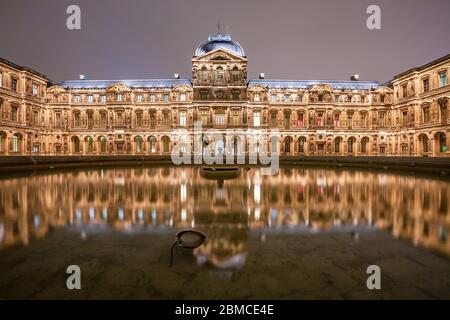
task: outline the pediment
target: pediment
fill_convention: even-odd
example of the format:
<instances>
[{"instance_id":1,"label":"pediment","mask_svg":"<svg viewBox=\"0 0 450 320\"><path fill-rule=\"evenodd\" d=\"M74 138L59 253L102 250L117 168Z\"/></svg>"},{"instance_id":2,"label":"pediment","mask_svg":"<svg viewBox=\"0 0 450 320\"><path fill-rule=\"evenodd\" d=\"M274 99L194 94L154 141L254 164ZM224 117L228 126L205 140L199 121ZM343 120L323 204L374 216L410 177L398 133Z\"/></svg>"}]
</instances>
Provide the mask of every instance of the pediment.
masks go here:
<instances>
[{"instance_id":1,"label":"pediment","mask_svg":"<svg viewBox=\"0 0 450 320\"><path fill-rule=\"evenodd\" d=\"M116 93L130 91L132 90L127 86L121 83L116 83L107 88L107 92L114 92Z\"/></svg>"},{"instance_id":2,"label":"pediment","mask_svg":"<svg viewBox=\"0 0 450 320\"><path fill-rule=\"evenodd\" d=\"M237 61L235 60L242 61L246 61L248 60L244 58L231 52L221 48L219 48L212 51L206 53L200 56L193 58L193 61Z\"/></svg>"}]
</instances>

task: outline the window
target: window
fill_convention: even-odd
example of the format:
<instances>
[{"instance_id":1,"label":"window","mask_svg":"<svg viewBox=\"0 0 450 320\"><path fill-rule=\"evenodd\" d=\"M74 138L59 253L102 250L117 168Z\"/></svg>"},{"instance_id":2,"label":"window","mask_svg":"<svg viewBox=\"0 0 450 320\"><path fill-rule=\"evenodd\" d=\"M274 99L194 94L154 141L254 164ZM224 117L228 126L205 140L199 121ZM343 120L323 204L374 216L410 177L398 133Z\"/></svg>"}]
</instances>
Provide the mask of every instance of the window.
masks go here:
<instances>
[{"instance_id":1,"label":"window","mask_svg":"<svg viewBox=\"0 0 450 320\"><path fill-rule=\"evenodd\" d=\"M163 101L165 102L169 102L169 95L168 94L164 94L163 97Z\"/></svg>"},{"instance_id":2,"label":"window","mask_svg":"<svg viewBox=\"0 0 450 320\"><path fill-rule=\"evenodd\" d=\"M255 102L259 102L260 100L260 94L259 93L255 93L254 96L254 100Z\"/></svg>"},{"instance_id":3,"label":"window","mask_svg":"<svg viewBox=\"0 0 450 320\"><path fill-rule=\"evenodd\" d=\"M289 112L285 112L284 115L284 125L287 129L290 125L290 118L291 114Z\"/></svg>"},{"instance_id":4,"label":"window","mask_svg":"<svg viewBox=\"0 0 450 320\"><path fill-rule=\"evenodd\" d=\"M142 152L142 137L138 136L135 139L135 144L136 152L138 153Z\"/></svg>"},{"instance_id":5,"label":"window","mask_svg":"<svg viewBox=\"0 0 450 320\"><path fill-rule=\"evenodd\" d=\"M408 121L408 113L407 111L403 111L402 114L402 123L403 125L407 125Z\"/></svg>"},{"instance_id":6,"label":"window","mask_svg":"<svg viewBox=\"0 0 450 320\"><path fill-rule=\"evenodd\" d=\"M218 67L216 70L215 76L215 80L219 82L223 82L225 78L224 75L224 71L222 67Z\"/></svg>"},{"instance_id":7,"label":"window","mask_svg":"<svg viewBox=\"0 0 450 320\"><path fill-rule=\"evenodd\" d=\"M299 140L299 153L303 153L305 152L305 148L306 138L302 137Z\"/></svg>"},{"instance_id":8,"label":"window","mask_svg":"<svg viewBox=\"0 0 450 320\"><path fill-rule=\"evenodd\" d=\"M151 96L150 94L150 100L151 102L155 102L156 100L156 95L152 94Z\"/></svg>"},{"instance_id":9,"label":"window","mask_svg":"<svg viewBox=\"0 0 450 320\"><path fill-rule=\"evenodd\" d=\"M93 138L89 136L86 139L86 150L88 153L92 153L94 150L93 142Z\"/></svg>"},{"instance_id":10,"label":"window","mask_svg":"<svg viewBox=\"0 0 450 320\"><path fill-rule=\"evenodd\" d=\"M93 128L94 124L94 119L93 112L88 112L87 115L88 128L90 129Z\"/></svg>"},{"instance_id":11,"label":"window","mask_svg":"<svg viewBox=\"0 0 450 320\"><path fill-rule=\"evenodd\" d=\"M88 95L87 99L88 103L93 103L94 102L94 98L93 95Z\"/></svg>"},{"instance_id":12,"label":"window","mask_svg":"<svg viewBox=\"0 0 450 320\"><path fill-rule=\"evenodd\" d=\"M3 133L0 133L0 153L3 153L4 152L4 148L3 143L4 145L4 140Z\"/></svg>"},{"instance_id":13,"label":"window","mask_svg":"<svg viewBox=\"0 0 450 320\"><path fill-rule=\"evenodd\" d=\"M117 114L117 121L116 125L119 126L123 126L124 124L123 114L119 112Z\"/></svg>"},{"instance_id":14,"label":"window","mask_svg":"<svg viewBox=\"0 0 450 320\"><path fill-rule=\"evenodd\" d=\"M203 100L207 100L208 98L208 91L206 90L201 90L200 93L200 99Z\"/></svg>"},{"instance_id":15,"label":"window","mask_svg":"<svg viewBox=\"0 0 450 320\"><path fill-rule=\"evenodd\" d=\"M157 142L155 137L154 136L150 136L149 138L150 150L151 153L155 153L157 149L156 146L156 142Z\"/></svg>"},{"instance_id":16,"label":"window","mask_svg":"<svg viewBox=\"0 0 450 320\"><path fill-rule=\"evenodd\" d=\"M185 93L181 93L180 96L180 101L186 101L186 94Z\"/></svg>"},{"instance_id":17,"label":"window","mask_svg":"<svg viewBox=\"0 0 450 320\"><path fill-rule=\"evenodd\" d=\"M407 92L407 84L403 84L405 85L402 85L402 97L405 98L406 98L408 93Z\"/></svg>"},{"instance_id":18,"label":"window","mask_svg":"<svg viewBox=\"0 0 450 320\"><path fill-rule=\"evenodd\" d=\"M336 113L338 114L334 114L334 125L335 127L339 127L340 125L340 114Z\"/></svg>"},{"instance_id":19,"label":"window","mask_svg":"<svg viewBox=\"0 0 450 320\"><path fill-rule=\"evenodd\" d=\"M271 94L271 102L276 102L277 100L277 96L273 94L272 96Z\"/></svg>"},{"instance_id":20,"label":"window","mask_svg":"<svg viewBox=\"0 0 450 320\"><path fill-rule=\"evenodd\" d=\"M0 72L0 87L4 86L3 85L3 74L4 73Z\"/></svg>"},{"instance_id":21,"label":"window","mask_svg":"<svg viewBox=\"0 0 450 320\"><path fill-rule=\"evenodd\" d=\"M215 114L215 125L220 126L224 126L225 124L225 114L223 112L219 112Z\"/></svg>"},{"instance_id":22,"label":"window","mask_svg":"<svg viewBox=\"0 0 450 320\"><path fill-rule=\"evenodd\" d=\"M348 141L348 153L353 153L354 142L353 138L350 138Z\"/></svg>"},{"instance_id":23,"label":"window","mask_svg":"<svg viewBox=\"0 0 450 320\"><path fill-rule=\"evenodd\" d=\"M55 115L55 126L58 128L62 127L61 126L61 114L60 112L56 112Z\"/></svg>"},{"instance_id":24,"label":"window","mask_svg":"<svg viewBox=\"0 0 450 320\"><path fill-rule=\"evenodd\" d=\"M208 125L208 111L201 111L201 116L200 114L201 120L201 124L204 125Z\"/></svg>"},{"instance_id":25,"label":"window","mask_svg":"<svg viewBox=\"0 0 450 320\"><path fill-rule=\"evenodd\" d=\"M11 139L11 152L19 152L19 136L16 134L14 134Z\"/></svg>"},{"instance_id":26,"label":"window","mask_svg":"<svg viewBox=\"0 0 450 320\"><path fill-rule=\"evenodd\" d=\"M423 119L424 123L426 123L430 121L430 108L428 107L424 107L423 110Z\"/></svg>"},{"instance_id":27,"label":"window","mask_svg":"<svg viewBox=\"0 0 450 320\"><path fill-rule=\"evenodd\" d=\"M186 126L186 113L187 112L184 111L180 112L179 120L180 122L180 126Z\"/></svg>"},{"instance_id":28,"label":"window","mask_svg":"<svg viewBox=\"0 0 450 320\"><path fill-rule=\"evenodd\" d=\"M164 153L168 153L170 150L170 138L166 136L165 135L162 139L163 143L163 151Z\"/></svg>"},{"instance_id":29,"label":"window","mask_svg":"<svg viewBox=\"0 0 450 320\"><path fill-rule=\"evenodd\" d=\"M382 113L380 115L380 127L385 127L385 115L386 114Z\"/></svg>"},{"instance_id":30,"label":"window","mask_svg":"<svg viewBox=\"0 0 450 320\"><path fill-rule=\"evenodd\" d=\"M206 67L204 65L201 69L201 81L206 82L208 81L208 72Z\"/></svg>"},{"instance_id":31,"label":"window","mask_svg":"<svg viewBox=\"0 0 450 320\"><path fill-rule=\"evenodd\" d=\"M261 124L261 114L258 110L258 112L254 112L253 117L253 124L255 127L259 127Z\"/></svg>"},{"instance_id":32,"label":"window","mask_svg":"<svg viewBox=\"0 0 450 320\"><path fill-rule=\"evenodd\" d=\"M348 126L351 127L353 126L353 114L349 114L348 117Z\"/></svg>"},{"instance_id":33,"label":"window","mask_svg":"<svg viewBox=\"0 0 450 320\"><path fill-rule=\"evenodd\" d=\"M101 126L106 126L107 124L107 113L105 112L101 112L100 117L100 122Z\"/></svg>"},{"instance_id":34,"label":"window","mask_svg":"<svg viewBox=\"0 0 450 320\"><path fill-rule=\"evenodd\" d=\"M12 106L11 111L11 119L12 121L16 121L17 123L18 119L18 106Z\"/></svg>"},{"instance_id":35,"label":"window","mask_svg":"<svg viewBox=\"0 0 450 320\"><path fill-rule=\"evenodd\" d=\"M102 95L101 98L100 97L102 103L106 103L106 96L104 95Z\"/></svg>"},{"instance_id":36,"label":"window","mask_svg":"<svg viewBox=\"0 0 450 320\"><path fill-rule=\"evenodd\" d=\"M423 92L428 92L430 88L429 85L429 78L425 78L427 79L423 79Z\"/></svg>"},{"instance_id":37,"label":"window","mask_svg":"<svg viewBox=\"0 0 450 320\"><path fill-rule=\"evenodd\" d=\"M239 71L238 67L235 66L232 70L232 81L235 82L239 81Z\"/></svg>"},{"instance_id":38,"label":"window","mask_svg":"<svg viewBox=\"0 0 450 320\"><path fill-rule=\"evenodd\" d=\"M165 111L163 114L163 125L167 126L170 125L170 116L168 111Z\"/></svg>"},{"instance_id":39,"label":"window","mask_svg":"<svg viewBox=\"0 0 450 320\"><path fill-rule=\"evenodd\" d=\"M33 124L38 124L39 115L38 111L33 111Z\"/></svg>"},{"instance_id":40,"label":"window","mask_svg":"<svg viewBox=\"0 0 450 320\"><path fill-rule=\"evenodd\" d=\"M233 111L232 116L232 122L233 126L239 126L240 124L240 112L238 111Z\"/></svg>"},{"instance_id":41,"label":"window","mask_svg":"<svg viewBox=\"0 0 450 320\"><path fill-rule=\"evenodd\" d=\"M364 112L362 115L361 113L361 117L360 122L361 120L360 126L364 128L367 127L367 116Z\"/></svg>"},{"instance_id":42,"label":"window","mask_svg":"<svg viewBox=\"0 0 450 320\"><path fill-rule=\"evenodd\" d=\"M80 113L78 112L79 113L75 113L74 116L74 126L76 127L80 127L81 125Z\"/></svg>"},{"instance_id":43,"label":"window","mask_svg":"<svg viewBox=\"0 0 450 320\"><path fill-rule=\"evenodd\" d=\"M340 138L336 138L335 141L334 148L335 153L340 153L341 138L340 140Z\"/></svg>"},{"instance_id":44,"label":"window","mask_svg":"<svg viewBox=\"0 0 450 320\"><path fill-rule=\"evenodd\" d=\"M237 90L233 90L232 92L232 96L233 100L239 100L240 98L240 92Z\"/></svg>"},{"instance_id":45,"label":"window","mask_svg":"<svg viewBox=\"0 0 450 320\"><path fill-rule=\"evenodd\" d=\"M75 153L79 153L81 150L80 145L80 141L78 137L74 137L73 139L73 143L74 151Z\"/></svg>"},{"instance_id":46,"label":"window","mask_svg":"<svg viewBox=\"0 0 450 320\"><path fill-rule=\"evenodd\" d=\"M284 95L284 102L286 103L290 102L290 95Z\"/></svg>"},{"instance_id":47,"label":"window","mask_svg":"<svg viewBox=\"0 0 450 320\"><path fill-rule=\"evenodd\" d=\"M277 125L277 112L273 112L270 114L270 118L271 126L276 127Z\"/></svg>"},{"instance_id":48,"label":"window","mask_svg":"<svg viewBox=\"0 0 450 320\"><path fill-rule=\"evenodd\" d=\"M100 145L100 152L104 153L107 152L107 139L103 136L102 135L99 139Z\"/></svg>"},{"instance_id":49,"label":"window","mask_svg":"<svg viewBox=\"0 0 450 320\"><path fill-rule=\"evenodd\" d=\"M11 90L13 91L17 91L18 87L17 89L18 82L17 78L13 77L11 79Z\"/></svg>"},{"instance_id":50,"label":"window","mask_svg":"<svg viewBox=\"0 0 450 320\"><path fill-rule=\"evenodd\" d=\"M123 95L121 94L117 94L116 99L118 102L122 102L123 100Z\"/></svg>"},{"instance_id":51,"label":"window","mask_svg":"<svg viewBox=\"0 0 450 320\"><path fill-rule=\"evenodd\" d=\"M38 94L39 88L37 84L33 83L32 88L32 95L34 96L38 96Z\"/></svg>"},{"instance_id":52,"label":"window","mask_svg":"<svg viewBox=\"0 0 450 320\"><path fill-rule=\"evenodd\" d=\"M79 95L75 95L77 96L74 96L74 101L75 103L79 103L81 101L81 97Z\"/></svg>"},{"instance_id":53,"label":"window","mask_svg":"<svg viewBox=\"0 0 450 320\"><path fill-rule=\"evenodd\" d=\"M322 127L324 123L323 122L323 113L318 113L317 120L316 119L317 123L317 126L321 127L321 125Z\"/></svg>"},{"instance_id":54,"label":"window","mask_svg":"<svg viewBox=\"0 0 450 320\"><path fill-rule=\"evenodd\" d=\"M139 95L137 95L136 99L138 103L141 103L143 101L143 97L140 93Z\"/></svg>"},{"instance_id":55,"label":"window","mask_svg":"<svg viewBox=\"0 0 450 320\"><path fill-rule=\"evenodd\" d=\"M447 79L447 72L440 72L439 75L439 83L440 87L446 86L448 84Z\"/></svg>"},{"instance_id":56,"label":"window","mask_svg":"<svg viewBox=\"0 0 450 320\"><path fill-rule=\"evenodd\" d=\"M139 127L141 127L143 123L143 121L142 112L138 112L137 114L136 112L136 125Z\"/></svg>"},{"instance_id":57,"label":"window","mask_svg":"<svg viewBox=\"0 0 450 320\"><path fill-rule=\"evenodd\" d=\"M299 112L298 114L298 118L297 125L300 127L304 127L305 123L304 122L304 114L303 112Z\"/></svg>"}]
</instances>

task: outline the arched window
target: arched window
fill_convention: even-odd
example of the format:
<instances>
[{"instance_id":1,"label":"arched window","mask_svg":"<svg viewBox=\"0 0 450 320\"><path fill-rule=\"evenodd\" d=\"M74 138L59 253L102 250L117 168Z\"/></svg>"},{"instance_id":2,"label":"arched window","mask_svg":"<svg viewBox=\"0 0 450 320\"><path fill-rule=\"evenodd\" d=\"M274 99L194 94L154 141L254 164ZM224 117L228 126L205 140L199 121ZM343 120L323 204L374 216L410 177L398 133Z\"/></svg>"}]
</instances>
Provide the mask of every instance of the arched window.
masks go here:
<instances>
[{"instance_id":1,"label":"arched window","mask_svg":"<svg viewBox=\"0 0 450 320\"><path fill-rule=\"evenodd\" d=\"M137 153L143 152L142 151L142 137L138 136L136 137L135 138L135 149Z\"/></svg>"},{"instance_id":2,"label":"arched window","mask_svg":"<svg viewBox=\"0 0 450 320\"><path fill-rule=\"evenodd\" d=\"M237 66L235 66L234 68L233 66L232 73L232 81L235 82L239 81L239 70Z\"/></svg>"},{"instance_id":3,"label":"arched window","mask_svg":"<svg viewBox=\"0 0 450 320\"><path fill-rule=\"evenodd\" d=\"M18 135L19 134L14 134L11 138L11 152L19 152L19 145L20 139Z\"/></svg>"},{"instance_id":4,"label":"arched window","mask_svg":"<svg viewBox=\"0 0 450 320\"><path fill-rule=\"evenodd\" d=\"M302 138L299 138L299 149L298 147L299 153L304 153L305 151L305 147L306 139L304 137L300 137Z\"/></svg>"},{"instance_id":5,"label":"arched window","mask_svg":"<svg viewBox=\"0 0 450 320\"><path fill-rule=\"evenodd\" d=\"M342 142L341 137L340 139L339 137L335 139L334 148L335 149L334 152L336 153L340 153L341 151L341 140Z\"/></svg>"},{"instance_id":6,"label":"arched window","mask_svg":"<svg viewBox=\"0 0 450 320\"><path fill-rule=\"evenodd\" d=\"M423 153L427 153L429 151L428 144L429 146L429 141L428 136L424 135L422 135L422 147Z\"/></svg>"},{"instance_id":7,"label":"arched window","mask_svg":"<svg viewBox=\"0 0 450 320\"><path fill-rule=\"evenodd\" d=\"M367 146L368 142L369 142L367 137L364 137L361 141L361 152L363 153L367 153Z\"/></svg>"},{"instance_id":8,"label":"arched window","mask_svg":"<svg viewBox=\"0 0 450 320\"><path fill-rule=\"evenodd\" d=\"M81 113L77 112L75 113L74 114L74 126L76 127L80 127L81 125L81 119L80 114Z\"/></svg>"},{"instance_id":9,"label":"arched window","mask_svg":"<svg viewBox=\"0 0 450 320\"><path fill-rule=\"evenodd\" d=\"M446 152L447 152L446 139L446 137L444 133L440 133L439 136L439 152L443 153Z\"/></svg>"},{"instance_id":10,"label":"arched window","mask_svg":"<svg viewBox=\"0 0 450 320\"><path fill-rule=\"evenodd\" d=\"M4 151L4 134L0 132L0 153L3 153Z\"/></svg>"},{"instance_id":11,"label":"arched window","mask_svg":"<svg viewBox=\"0 0 450 320\"><path fill-rule=\"evenodd\" d=\"M88 128L90 129L93 128L94 124L94 116L92 111L91 111L87 113Z\"/></svg>"},{"instance_id":12,"label":"arched window","mask_svg":"<svg viewBox=\"0 0 450 320\"><path fill-rule=\"evenodd\" d=\"M72 138L73 144L73 152L78 153L79 153L81 149L80 148L80 139L78 137L74 137Z\"/></svg>"},{"instance_id":13,"label":"arched window","mask_svg":"<svg viewBox=\"0 0 450 320\"><path fill-rule=\"evenodd\" d=\"M349 138L348 140L348 144L347 148L348 153L353 153L354 151L354 138Z\"/></svg>"},{"instance_id":14,"label":"arched window","mask_svg":"<svg viewBox=\"0 0 450 320\"><path fill-rule=\"evenodd\" d=\"M165 135L162 139L163 145L163 152L166 153L170 152L170 138L166 136Z\"/></svg>"},{"instance_id":15,"label":"arched window","mask_svg":"<svg viewBox=\"0 0 450 320\"><path fill-rule=\"evenodd\" d=\"M107 152L107 141L106 137L102 136L99 138L100 146L100 152L105 153Z\"/></svg>"},{"instance_id":16,"label":"arched window","mask_svg":"<svg viewBox=\"0 0 450 320\"><path fill-rule=\"evenodd\" d=\"M206 67L207 66L203 66L201 69L201 81L206 82L208 81L208 71Z\"/></svg>"},{"instance_id":17,"label":"arched window","mask_svg":"<svg viewBox=\"0 0 450 320\"><path fill-rule=\"evenodd\" d=\"M85 142L86 140L86 150L88 153L92 153L94 151L93 138L91 136L87 136Z\"/></svg>"},{"instance_id":18,"label":"arched window","mask_svg":"<svg viewBox=\"0 0 450 320\"><path fill-rule=\"evenodd\" d=\"M286 137L285 139L284 148L284 152L286 153L290 153L291 151L291 137Z\"/></svg>"},{"instance_id":19,"label":"arched window","mask_svg":"<svg viewBox=\"0 0 450 320\"><path fill-rule=\"evenodd\" d=\"M225 78L224 76L224 72L223 68L219 66L220 67L217 67L215 75L215 80L219 82L223 82Z\"/></svg>"},{"instance_id":20,"label":"arched window","mask_svg":"<svg viewBox=\"0 0 450 320\"><path fill-rule=\"evenodd\" d=\"M157 142L156 137L152 136L151 135L148 139L149 143L149 149L151 153L156 153L157 149Z\"/></svg>"}]
</instances>

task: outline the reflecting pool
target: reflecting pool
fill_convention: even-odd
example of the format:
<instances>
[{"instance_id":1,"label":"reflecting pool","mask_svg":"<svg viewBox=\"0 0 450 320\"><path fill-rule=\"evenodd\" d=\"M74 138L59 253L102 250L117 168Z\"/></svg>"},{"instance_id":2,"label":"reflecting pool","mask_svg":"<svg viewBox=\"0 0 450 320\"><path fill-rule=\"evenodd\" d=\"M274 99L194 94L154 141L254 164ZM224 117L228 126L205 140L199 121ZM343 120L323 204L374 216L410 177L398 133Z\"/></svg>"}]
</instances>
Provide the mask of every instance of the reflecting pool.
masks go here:
<instances>
[{"instance_id":1,"label":"reflecting pool","mask_svg":"<svg viewBox=\"0 0 450 320\"><path fill-rule=\"evenodd\" d=\"M0 298L69 298L220 299L272 298L277 299L349 299L450 298L450 242L447 237L450 226L450 180L402 175L396 173L312 168L282 168L276 176L263 176L258 168L242 168L234 177L207 175L198 167L121 167L42 172L20 177L9 176L0 178ZM175 248L173 267L169 268L171 248L178 231L191 229L198 230L207 236L205 243L195 249ZM382 274L382 290L372 292L366 288L367 268L370 264L380 266ZM66 288L66 267L77 264L82 270L82 289L71 291Z\"/></svg>"}]
</instances>

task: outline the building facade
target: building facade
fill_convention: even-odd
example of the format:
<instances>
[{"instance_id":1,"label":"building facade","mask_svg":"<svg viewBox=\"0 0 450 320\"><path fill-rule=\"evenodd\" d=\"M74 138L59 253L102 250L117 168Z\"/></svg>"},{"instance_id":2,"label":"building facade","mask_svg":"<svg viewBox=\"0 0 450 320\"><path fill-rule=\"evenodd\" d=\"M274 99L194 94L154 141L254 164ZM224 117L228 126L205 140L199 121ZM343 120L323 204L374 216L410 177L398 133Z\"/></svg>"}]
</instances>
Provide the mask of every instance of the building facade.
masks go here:
<instances>
[{"instance_id":1,"label":"building facade","mask_svg":"<svg viewBox=\"0 0 450 320\"><path fill-rule=\"evenodd\" d=\"M450 55L396 76L388 85L381 85L377 82L352 80L342 81L284 80L247 79L247 59L243 48L228 35L219 35L211 37L196 48L192 62L192 79L112 80L73 80L54 85L47 77L33 70L19 66L4 59L0 59L0 155L168 155L176 144L195 145L194 124L201 123L203 129L214 129L223 133L232 129L235 135L227 141L201 140L201 152L213 151L220 141L229 152L236 154L248 153L252 141L271 141L276 134L278 143L269 146L267 151L286 156L308 155L339 156L450 156L450 86L448 80L450 72ZM187 134L182 141L171 134L176 129L185 129Z\"/></svg>"}]
</instances>

